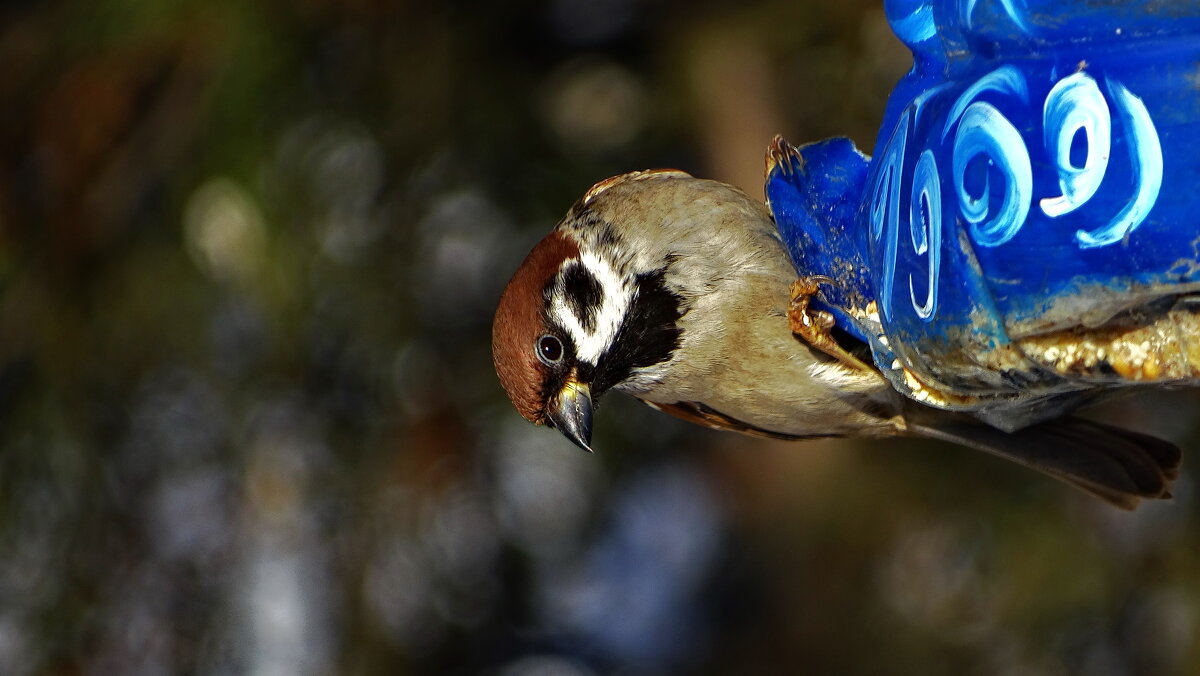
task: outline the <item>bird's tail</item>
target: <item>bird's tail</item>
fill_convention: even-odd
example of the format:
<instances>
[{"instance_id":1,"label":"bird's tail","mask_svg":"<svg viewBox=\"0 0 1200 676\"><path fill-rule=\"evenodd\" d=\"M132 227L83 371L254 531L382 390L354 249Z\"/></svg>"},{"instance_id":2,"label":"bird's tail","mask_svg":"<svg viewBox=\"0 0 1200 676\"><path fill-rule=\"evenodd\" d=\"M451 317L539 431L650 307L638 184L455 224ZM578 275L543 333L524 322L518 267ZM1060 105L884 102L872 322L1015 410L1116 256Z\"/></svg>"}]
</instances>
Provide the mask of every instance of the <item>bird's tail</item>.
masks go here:
<instances>
[{"instance_id":1,"label":"bird's tail","mask_svg":"<svg viewBox=\"0 0 1200 676\"><path fill-rule=\"evenodd\" d=\"M955 417L950 421L937 420L931 424L908 422L909 432L974 448L1017 462L1082 489L1123 509L1134 509L1141 498L1156 499L1170 498L1171 483L1178 477L1182 454L1179 447L1167 441L1148 435L1079 418L1069 417L1038 424L1009 433L969 419Z\"/></svg>"}]
</instances>

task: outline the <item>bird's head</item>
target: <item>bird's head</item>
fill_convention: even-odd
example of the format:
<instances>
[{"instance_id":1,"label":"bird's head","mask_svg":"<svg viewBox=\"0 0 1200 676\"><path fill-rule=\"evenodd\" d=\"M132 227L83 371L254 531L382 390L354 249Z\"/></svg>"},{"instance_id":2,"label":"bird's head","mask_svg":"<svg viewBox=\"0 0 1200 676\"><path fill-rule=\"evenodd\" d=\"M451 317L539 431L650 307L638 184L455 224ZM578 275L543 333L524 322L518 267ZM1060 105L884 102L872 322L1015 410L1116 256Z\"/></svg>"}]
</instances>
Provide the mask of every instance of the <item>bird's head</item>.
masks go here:
<instances>
[{"instance_id":1,"label":"bird's head","mask_svg":"<svg viewBox=\"0 0 1200 676\"><path fill-rule=\"evenodd\" d=\"M533 423L552 426L577 445L590 451L593 406L608 389L653 377L654 368L665 364L679 345L682 331L677 322L686 310L681 297L664 280L674 256L667 247L647 246L648 238L635 234L639 229L656 227L654 214L671 208L673 199L662 200L678 191L680 180L696 181L685 173L667 169L621 175L595 185L569 212L553 231L535 246L513 276L500 299L493 326L493 359L499 379L518 412Z\"/></svg>"}]
</instances>

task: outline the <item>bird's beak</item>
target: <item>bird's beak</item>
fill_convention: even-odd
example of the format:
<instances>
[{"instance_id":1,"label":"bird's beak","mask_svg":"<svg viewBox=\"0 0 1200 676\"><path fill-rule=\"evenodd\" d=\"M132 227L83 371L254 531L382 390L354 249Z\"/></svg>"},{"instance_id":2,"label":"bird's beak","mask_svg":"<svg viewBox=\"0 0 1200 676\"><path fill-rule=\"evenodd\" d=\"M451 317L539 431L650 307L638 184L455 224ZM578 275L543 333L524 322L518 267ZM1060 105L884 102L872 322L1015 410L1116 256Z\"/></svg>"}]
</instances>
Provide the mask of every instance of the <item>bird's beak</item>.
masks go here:
<instances>
[{"instance_id":1,"label":"bird's beak","mask_svg":"<svg viewBox=\"0 0 1200 676\"><path fill-rule=\"evenodd\" d=\"M572 376L567 381L550 407L547 415L552 426L585 451L592 452L590 445L593 407L589 384L576 381Z\"/></svg>"}]
</instances>

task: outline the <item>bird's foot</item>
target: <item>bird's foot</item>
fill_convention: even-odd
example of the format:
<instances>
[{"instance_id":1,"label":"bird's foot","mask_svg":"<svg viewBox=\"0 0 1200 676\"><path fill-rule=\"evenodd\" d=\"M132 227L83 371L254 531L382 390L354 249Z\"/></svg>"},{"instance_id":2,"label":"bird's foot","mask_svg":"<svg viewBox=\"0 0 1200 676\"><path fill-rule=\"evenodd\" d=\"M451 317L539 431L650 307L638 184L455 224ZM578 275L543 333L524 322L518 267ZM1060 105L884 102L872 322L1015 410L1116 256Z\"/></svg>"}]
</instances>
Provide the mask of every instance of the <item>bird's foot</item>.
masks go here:
<instances>
[{"instance_id":1,"label":"bird's foot","mask_svg":"<svg viewBox=\"0 0 1200 676\"><path fill-rule=\"evenodd\" d=\"M778 167L784 176L790 177L798 171L803 171L805 160L797 148L793 146L780 135L776 135L767 149L765 160L765 176L769 179L773 171Z\"/></svg>"},{"instance_id":2,"label":"bird's foot","mask_svg":"<svg viewBox=\"0 0 1200 676\"><path fill-rule=\"evenodd\" d=\"M834 279L821 275L810 275L792 282L788 315L791 331L814 348L836 359L846 366L858 370L874 370L842 347L832 336L832 330L835 325L835 319L829 312L811 309L810 304L811 300L819 290L821 284L835 284Z\"/></svg>"}]
</instances>

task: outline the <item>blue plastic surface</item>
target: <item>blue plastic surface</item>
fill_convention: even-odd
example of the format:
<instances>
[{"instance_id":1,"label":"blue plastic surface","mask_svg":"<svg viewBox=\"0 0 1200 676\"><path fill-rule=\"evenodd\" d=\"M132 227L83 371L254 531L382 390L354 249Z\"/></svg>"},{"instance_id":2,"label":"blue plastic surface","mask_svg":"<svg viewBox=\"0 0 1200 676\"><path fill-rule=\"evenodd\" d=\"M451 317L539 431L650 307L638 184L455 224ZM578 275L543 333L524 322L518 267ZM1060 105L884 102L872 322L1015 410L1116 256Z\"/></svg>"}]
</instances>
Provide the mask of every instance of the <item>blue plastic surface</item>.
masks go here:
<instances>
[{"instance_id":1,"label":"blue plastic surface","mask_svg":"<svg viewBox=\"0 0 1200 676\"><path fill-rule=\"evenodd\" d=\"M838 280L815 299L813 306L831 312L841 328L871 345L876 364L901 392L934 391L934 405L971 409L1009 400L1081 390L1101 382L1187 381L1196 378L1186 356L1172 356L1190 326L1177 310L1153 333L1172 343L1154 368L1109 358L1124 347L1110 330L1076 365L1059 355L1119 314L1145 331L1155 317L1127 316L1135 307L1166 318L1178 298L1200 289L1200 3L1145 0L1109 3L1020 0L943 0L886 2L891 27L914 53L914 67L893 89L872 159L858 152L846 138L808 145L769 168L766 195L799 272Z\"/></svg>"}]
</instances>

